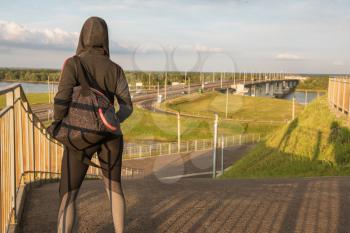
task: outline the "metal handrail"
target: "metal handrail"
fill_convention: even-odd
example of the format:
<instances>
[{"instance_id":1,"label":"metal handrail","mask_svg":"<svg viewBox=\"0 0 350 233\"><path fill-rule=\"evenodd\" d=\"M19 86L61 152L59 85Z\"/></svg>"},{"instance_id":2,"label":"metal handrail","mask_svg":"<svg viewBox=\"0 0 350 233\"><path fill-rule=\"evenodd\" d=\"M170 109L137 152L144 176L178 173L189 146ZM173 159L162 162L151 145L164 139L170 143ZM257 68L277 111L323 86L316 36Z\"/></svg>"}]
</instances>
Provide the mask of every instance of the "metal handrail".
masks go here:
<instances>
[{"instance_id":1,"label":"metal handrail","mask_svg":"<svg viewBox=\"0 0 350 233\"><path fill-rule=\"evenodd\" d=\"M0 232L7 232L11 225L16 225L18 221L19 211L22 204L17 200L21 200L19 190L27 184L38 181L56 179L60 177L60 170L63 151L63 146L49 135L44 125L32 110L22 87L20 84L14 84L0 90L0 96L6 95L6 106L0 110L0 204L1 208L0 213ZM126 176L143 175L142 169L127 168ZM100 175L98 169L94 167L90 167L87 172L88 176L98 177ZM98 164L98 160L95 155L92 160Z\"/></svg>"},{"instance_id":2,"label":"metal handrail","mask_svg":"<svg viewBox=\"0 0 350 233\"><path fill-rule=\"evenodd\" d=\"M330 77L329 79L328 92L328 101L330 108L336 111L349 116L350 118L350 78L347 76L338 76L336 77Z\"/></svg>"}]
</instances>

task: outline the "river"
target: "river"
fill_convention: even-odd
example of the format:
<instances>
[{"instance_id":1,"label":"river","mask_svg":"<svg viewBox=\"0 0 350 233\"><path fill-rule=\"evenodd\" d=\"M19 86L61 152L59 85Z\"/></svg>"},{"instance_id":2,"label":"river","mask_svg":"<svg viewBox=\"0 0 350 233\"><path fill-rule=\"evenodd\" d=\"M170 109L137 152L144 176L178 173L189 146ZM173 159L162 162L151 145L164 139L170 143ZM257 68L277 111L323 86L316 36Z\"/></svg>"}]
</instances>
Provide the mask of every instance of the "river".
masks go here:
<instances>
[{"instance_id":1,"label":"river","mask_svg":"<svg viewBox=\"0 0 350 233\"><path fill-rule=\"evenodd\" d=\"M48 84L46 83L35 83L17 82L0 82L0 89L1 89L7 86L15 84L21 84L26 94L27 93L43 93L48 92ZM58 85L54 85L55 89L57 86Z\"/></svg>"},{"instance_id":2,"label":"river","mask_svg":"<svg viewBox=\"0 0 350 233\"><path fill-rule=\"evenodd\" d=\"M313 92L309 91L307 93L307 99L306 101L306 96L305 92L299 91L295 91L285 96L283 99L288 99L290 100L295 96L296 103L297 102L301 104L305 104L305 102L309 103L315 99L316 97L317 99L317 92ZM321 96L325 94L324 92L320 92L319 95Z\"/></svg>"}]
</instances>

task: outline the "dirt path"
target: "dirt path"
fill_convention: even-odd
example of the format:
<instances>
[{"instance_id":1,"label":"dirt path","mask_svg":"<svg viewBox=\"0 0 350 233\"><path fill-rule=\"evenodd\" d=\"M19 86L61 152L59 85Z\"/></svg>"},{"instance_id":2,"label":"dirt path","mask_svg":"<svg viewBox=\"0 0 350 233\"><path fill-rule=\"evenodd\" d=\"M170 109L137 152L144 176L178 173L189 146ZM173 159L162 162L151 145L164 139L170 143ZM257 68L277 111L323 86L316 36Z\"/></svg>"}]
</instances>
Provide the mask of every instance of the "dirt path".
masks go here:
<instances>
[{"instance_id":1,"label":"dirt path","mask_svg":"<svg viewBox=\"0 0 350 233\"><path fill-rule=\"evenodd\" d=\"M170 181L157 178L180 173L185 174L211 170L206 166L211 154L192 154L180 156L162 157L144 160L128 161L129 165L145 168L147 176L143 179L122 181L127 202L126 232L134 233L141 232L149 233L166 232L296 232L349 232L350 226L350 177L297 179L239 180L213 180L209 178L186 178ZM106 194L103 189L102 182L98 180L86 180L81 189L78 207L79 211L79 221L78 232L92 232L105 233L113 232L113 225ZM56 222L56 216L58 209L58 186L55 182L34 189L29 193L24 212L22 229L24 233L55 232ZM226 156L226 165L241 157L239 151L244 152L244 148L235 148L231 156Z\"/></svg>"}]
</instances>

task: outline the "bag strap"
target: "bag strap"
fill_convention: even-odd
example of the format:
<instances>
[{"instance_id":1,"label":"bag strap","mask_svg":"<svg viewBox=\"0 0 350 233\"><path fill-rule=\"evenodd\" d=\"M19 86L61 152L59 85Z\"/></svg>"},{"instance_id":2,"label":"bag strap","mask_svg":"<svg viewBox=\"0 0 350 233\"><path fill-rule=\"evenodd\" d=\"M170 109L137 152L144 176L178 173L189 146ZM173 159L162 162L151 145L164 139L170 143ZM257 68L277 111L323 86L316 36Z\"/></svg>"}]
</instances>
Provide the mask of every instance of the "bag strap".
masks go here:
<instances>
[{"instance_id":1,"label":"bag strap","mask_svg":"<svg viewBox=\"0 0 350 233\"><path fill-rule=\"evenodd\" d=\"M90 91L90 85L86 77L90 77L91 75L86 70L83 66L79 57L79 56L76 55L72 57L75 61L77 70L77 78L82 88L82 95L86 96L89 95ZM105 170L107 169L105 169L93 162L87 157L83 154L79 160L81 160L84 164L88 165Z\"/></svg>"},{"instance_id":2,"label":"bag strap","mask_svg":"<svg viewBox=\"0 0 350 233\"><path fill-rule=\"evenodd\" d=\"M100 88L98 84L91 74L86 68L78 55L73 56L74 59L76 64L77 78L82 88L83 95L91 93L89 92L90 88L93 88L97 90L103 94L106 95L104 90Z\"/></svg>"},{"instance_id":3,"label":"bag strap","mask_svg":"<svg viewBox=\"0 0 350 233\"><path fill-rule=\"evenodd\" d=\"M77 78L79 82L81 87L82 87L82 94L85 96L89 94L90 89L90 85L88 79L87 81L87 77L90 77L90 75L83 66L79 57L79 56L76 55L72 58L75 60L77 71Z\"/></svg>"}]
</instances>

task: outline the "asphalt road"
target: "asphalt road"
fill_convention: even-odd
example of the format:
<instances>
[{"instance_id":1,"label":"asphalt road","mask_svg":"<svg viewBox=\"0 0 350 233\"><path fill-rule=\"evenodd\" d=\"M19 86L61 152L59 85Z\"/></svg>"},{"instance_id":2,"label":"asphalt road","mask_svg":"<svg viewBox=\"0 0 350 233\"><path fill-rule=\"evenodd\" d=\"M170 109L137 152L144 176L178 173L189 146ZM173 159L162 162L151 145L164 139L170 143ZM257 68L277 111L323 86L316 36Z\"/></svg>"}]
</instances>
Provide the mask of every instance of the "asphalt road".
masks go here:
<instances>
[{"instance_id":1,"label":"asphalt road","mask_svg":"<svg viewBox=\"0 0 350 233\"><path fill-rule=\"evenodd\" d=\"M37 115L40 120L45 121L48 119L48 116L52 117L53 113L53 106L50 104L40 104L32 107L33 112ZM153 91L149 93L143 93L142 93L134 95L133 99L133 103L149 102L153 102L156 101L157 97L157 93ZM180 95L183 91L187 91L188 87L187 86L183 87L172 86L168 86L167 89L167 96L168 98ZM217 83L211 83L205 84L205 89L209 89L222 87L220 82L215 82ZM191 92L195 92L199 90L202 86L199 84L194 84L192 85L191 86ZM229 85L233 83L231 82L223 82L223 87L227 87ZM164 88L160 88L160 95L161 93L164 97ZM148 92L148 90L144 91Z\"/></svg>"}]
</instances>

